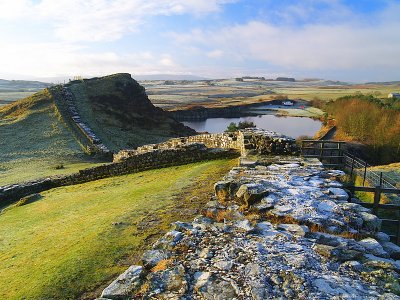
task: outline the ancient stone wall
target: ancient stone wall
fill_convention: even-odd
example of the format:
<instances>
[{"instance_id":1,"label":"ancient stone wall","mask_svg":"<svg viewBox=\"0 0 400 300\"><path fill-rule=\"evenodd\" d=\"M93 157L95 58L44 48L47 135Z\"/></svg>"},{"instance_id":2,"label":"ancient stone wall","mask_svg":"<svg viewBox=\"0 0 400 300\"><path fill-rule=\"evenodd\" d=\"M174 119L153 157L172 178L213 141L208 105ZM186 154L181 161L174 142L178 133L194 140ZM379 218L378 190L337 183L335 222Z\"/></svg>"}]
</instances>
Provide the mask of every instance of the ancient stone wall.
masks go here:
<instances>
[{"instance_id":1,"label":"ancient stone wall","mask_svg":"<svg viewBox=\"0 0 400 300\"><path fill-rule=\"evenodd\" d=\"M123 150L114 155L113 163L103 165L82 170L77 173L69 175L49 177L23 183L0 187L0 205L10 203L30 194L37 193L57 187L82 183L113 176L138 172L146 170L190 163L204 160L231 157L245 156L252 154L287 155L297 154L297 147L294 140L276 133L257 129L247 129L234 133L206 134L172 139L162 143L142 146L135 150Z\"/></svg>"},{"instance_id":2,"label":"ancient stone wall","mask_svg":"<svg viewBox=\"0 0 400 300\"><path fill-rule=\"evenodd\" d=\"M254 128L253 128L231 133L203 134L192 136L178 138L174 138L162 143L145 145L137 148L136 150L123 150L114 155L114 162L122 161L135 155L156 149L165 149L183 146L192 143L201 143L210 148L236 149L240 151L242 156L245 156L253 154L284 155L294 155L298 154L298 148L294 139L284 136L274 132Z\"/></svg>"},{"instance_id":3,"label":"ancient stone wall","mask_svg":"<svg viewBox=\"0 0 400 300\"><path fill-rule=\"evenodd\" d=\"M186 164L206 160L235 157L239 156L238 151L226 149L209 149L200 144L189 144L181 147L166 149L157 149L137 154L121 161L81 170L77 173L61 176L55 176L17 184L0 187L0 205L11 203L21 198L30 194L37 193L57 187L77 184L91 181L114 176L138 172L152 169Z\"/></svg>"},{"instance_id":4,"label":"ancient stone wall","mask_svg":"<svg viewBox=\"0 0 400 300\"><path fill-rule=\"evenodd\" d=\"M349 197L338 180L345 174L341 171L324 169L318 161L297 157L282 157L274 162L265 164L256 160L252 166L247 165L233 168L225 177L214 185L215 195L203 208L202 213L191 222L175 222L169 231L145 251L141 258L140 265L132 265L104 289L99 300L114 299L377 299L399 299L400 259L400 247L390 242L388 235L379 231L381 222L371 211L357 203L348 203Z\"/></svg>"}]
</instances>

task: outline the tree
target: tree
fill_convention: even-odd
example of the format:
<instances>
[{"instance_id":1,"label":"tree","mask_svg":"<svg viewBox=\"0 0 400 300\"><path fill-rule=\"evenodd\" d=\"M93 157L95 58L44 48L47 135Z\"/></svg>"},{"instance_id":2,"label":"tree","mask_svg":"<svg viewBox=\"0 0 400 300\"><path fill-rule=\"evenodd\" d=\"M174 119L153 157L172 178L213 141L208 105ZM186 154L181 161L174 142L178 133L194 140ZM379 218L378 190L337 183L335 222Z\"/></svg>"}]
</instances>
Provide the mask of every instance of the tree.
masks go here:
<instances>
[{"instance_id":1,"label":"tree","mask_svg":"<svg viewBox=\"0 0 400 300\"><path fill-rule=\"evenodd\" d=\"M234 132L238 130L238 126L235 124L237 123L231 122L228 126L226 130L224 131L227 132Z\"/></svg>"}]
</instances>

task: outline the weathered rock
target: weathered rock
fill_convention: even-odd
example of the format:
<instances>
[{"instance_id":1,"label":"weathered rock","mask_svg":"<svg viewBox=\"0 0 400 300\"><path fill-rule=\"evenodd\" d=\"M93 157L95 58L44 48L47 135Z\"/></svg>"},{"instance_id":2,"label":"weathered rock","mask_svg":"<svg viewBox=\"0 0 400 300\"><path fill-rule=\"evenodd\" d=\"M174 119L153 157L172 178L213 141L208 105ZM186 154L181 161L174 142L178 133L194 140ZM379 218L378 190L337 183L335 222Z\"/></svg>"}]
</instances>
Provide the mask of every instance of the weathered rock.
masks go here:
<instances>
[{"instance_id":1,"label":"weathered rock","mask_svg":"<svg viewBox=\"0 0 400 300\"><path fill-rule=\"evenodd\" d=\"M309 232L309 228L308 227L304 225L290 224L278 224L277 229L280 230L286 231L298 236L304 236Z\"/></svg>"},{"instance_id":2,"label":"weathered rock","mask_svg":"<svg viewBox=\"0 0 400 300\"><path fill-rule=\"evenodd\" d=\"M204 285L200 288L199 287L198 292L204 299L209 300L218 300L233 299L237 297L237 294L235 289L231 282L219 279L215 279L211 277L210 279L206 281Z\"/></svg>"},{"instance_id":3,"label":"weathered rock","mask_svg":"<svg viewBox=\"0 0 400 300\"><path fill-rule=\"evenodd\" d=\"M140 285L142 270L142 266L131 266L122 274L106 288L102 291L101 297L111 299L125 299L132 294L133 290Z\"/></svg>"},{"instance_id":4,"label":"weathered rock","mask_svg":"<svg viewBox=\"0 0 400 300\"><path fill-rule=\"evenodd\" d=\"M224 202L230 199L230 187L231 181L220 181L214 184L215 195L217 196L217 197L219 201Z\"/></svg>"},{"instance_id":5,"label":"weathered rock","mask_svg":"<svg viewBox=\"0 0 400 300\"><path fill-rule=\"evenodd\" d=\"M255 186L258 191L268 191L268 196L264 196L248 208L227 202L211 201L204 206L220 217L212 219L198 216L191 224L183 223L173 224L174 231L161 238L158 249L168 249L171 255L164 269L156 268L146 276L144 287L150 286L149 291L143 293L143 298L150 299L349 299L379 299L387 290L396 291L396 281L399 277L400 262L370 254L374 253L383 256L382 247L375 239L365 239L360 242L332 234L322 233L331 230L339 233L372 234L377 227L368 211L360 206L352 203L348 205L340 199L334 199L329 195L328 188L340 188L338 183L332 184L331 177L335 174L327 171L325 180L321 175L321 166L316 164L304 165L296 158L283 160L254 168L241 167L233 169L226 178L231 182L229 189L234 185L248 187L240 189L231 189L243 199L250 187ZM324 232L309 232L307 227L291 223L306 224ZM257 209L258 205L269 203L274 206ZM273 199L270 203L264 199ZM367 219L367 228L363 219ZM183 267L177 269L177 263ZM384 236L378 240L385 240Z\"/></svg>"},{"instance_id":6,"label":"weathered rock","mask_svg":"<svg viewBox=\"0 0 400 300\"><path fill-rule=\"evenodd\" d=\"M381 227L381 220L376 216L372 214L365 212L360 212L359 214L363 220L365 228L372 231L379 231Z\"/></svg>"},{"instance_id":7,"label":"weathered rock","mask_svg":"<svg viewBox=\"0 0 400 300\"><path fill-rule=\"evenodd\" d=\"M146 269L150 269L156 266L160 261L165 260L169 258L171 253L169 251L163 250L159 250L155 249L157 250L149 250L144 253L142 257L142 261L143 265Z\"/></svg>"},{"instance_id":8,"label":"weathered rock","mask_svg":"<svg viewBox=\"0 0 400 300\"><path fill-rule=\"evenodd\" d=\"M317 209L321 212L323 213L328 212L328 213L333 212L338 209L338 205L332 201L326 200L319 203Z\"/></svg>"},{"instance_id":9,"label":"weathered rock","mask_svg":"<svg viewBox=\"0 0 400 300\"><path fill-rule=\"evenodd\" d=\"M231 260L221 260L216 262L215 261L214 266L217 268L221 270L228 271L233 267L233 261Z\"/></svg>"},{"instance_id":10,"label":"weathered rock","mask_svg":"<svg viewBox=\"0 0 400 300\"><path fill-rule=\"evenodd\" d=\"M240 220L235 222L234 225L235 227L245 231L247 232L253 230L254 228L251 224L249 220L245 219L244 220Z\"/></svg>"},{"instance_id":11,"label":"weathered rock","mask_svg":"<svg viewBox=\"0 0 400 300\"><path fill-rule=\"evenodd\" d=\"M358 242L365 248L367 252L380 257L387 258L389 257L389 255L383 248L375 239L371 238L367 238L360 241Z\"/></svg>"},{"instance_id":12,"label":"weathered rock","mask_svg":"<svg viewBox=\"0 0 400 300\"><path fill-rule=\"evenodd\" d=\"M375 236L375 239L381 243L390 242L390 236L383 232L377 232Z\"/></svg>"},{"instance_id":13,"label":"weathered rock","mask_svg":"<svg viewBox=\"0 0 400 300\"><path fill-rule=\"evenodd\" d=\"M174 248L177 244L183 237L183 233L179 231L173 230L174 231L167 232L160 240L156 242L155 247L155 248L162 249L170 250Z\"/></svg>"},{"instance_id":14,"label":"weathered rock","mask_svg":"<svg viewBox=\"0 0 400 300\"><path fill-rule=\"evenodd\" d=\"M339 188L328 188L329 192L332 196L331 197L338 200L342 200L344 201L348 200L349 196L348 195L343 189Z\"/></svg>"},{"instance_id":15,"label":"weathered rock","mask_svg":"<svg viewBox=\"0 0 400 300\"><path fill-rule=\"evenodd\" d=\"M268 191L263 185L257 184L242 184L236 194L236 197L242 200L247 207L248 207L261 200L268 192Z\"/></svg>"},{"instance_id":16,"label":"weathered rock","mask_svg":"<svg viewBox=\"0 0 400 300\"><path fill-rule=\"evenodd\" d=\"M384 251L385 251L389 254L390 258L397 260L400 259L400 247L395 244L391 242L385 242L382 244Z\"/></svg>"}]
</instances>

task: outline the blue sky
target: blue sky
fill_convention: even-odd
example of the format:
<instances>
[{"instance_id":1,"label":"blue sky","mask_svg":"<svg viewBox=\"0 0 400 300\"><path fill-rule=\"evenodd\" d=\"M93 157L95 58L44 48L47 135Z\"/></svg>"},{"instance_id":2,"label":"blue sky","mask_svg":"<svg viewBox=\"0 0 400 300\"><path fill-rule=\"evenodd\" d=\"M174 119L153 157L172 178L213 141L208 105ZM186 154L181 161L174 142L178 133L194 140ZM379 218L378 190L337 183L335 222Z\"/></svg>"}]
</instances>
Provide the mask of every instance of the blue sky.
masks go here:
<instances>
[{"instance_id":1,"label":"blue sky","mask_svg":"<svg viewBox=\"0 0 400 300\"><path fill-rule=\"evenodd\" d=\"M0 0L0 78L46 78L56 76L96 76L119 72L129 72L133 76L150 74L189 74L212 78L232 77L250 75L270 77L283 76L294 76L298 78L314 77L358 82L400 80L400 0L305 0L301 1L285 0L87 0Z\"/></svg>"}]
</instances>

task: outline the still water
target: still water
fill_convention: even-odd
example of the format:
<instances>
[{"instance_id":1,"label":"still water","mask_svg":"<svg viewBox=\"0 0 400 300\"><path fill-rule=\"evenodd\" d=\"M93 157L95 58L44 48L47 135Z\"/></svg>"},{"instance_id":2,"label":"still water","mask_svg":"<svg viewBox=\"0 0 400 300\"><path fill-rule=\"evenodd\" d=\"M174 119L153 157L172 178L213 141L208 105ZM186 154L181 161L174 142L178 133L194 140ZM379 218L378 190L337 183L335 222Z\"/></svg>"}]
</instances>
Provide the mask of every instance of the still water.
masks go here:
<instances>
[{"instance_id":1,"label":"still water","mask_svg":"<svg viewBox=\"0 0 400 300\"><path fill-rule=\"evenodd\" d=\"M211 118L201 121L197 121L183 122L183 124L192 128L199 132L219 133L225 131L227 127L231 122L235 122L236 124L241 121L250 121L255 123L258 128L277 132L291 137L296 138L302 135L313 136L319 130L322 125L320 121L302 117L284 117L273 115L262 115L258 116L233 118Z\"/></svg>"}]
</instances>

